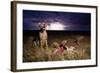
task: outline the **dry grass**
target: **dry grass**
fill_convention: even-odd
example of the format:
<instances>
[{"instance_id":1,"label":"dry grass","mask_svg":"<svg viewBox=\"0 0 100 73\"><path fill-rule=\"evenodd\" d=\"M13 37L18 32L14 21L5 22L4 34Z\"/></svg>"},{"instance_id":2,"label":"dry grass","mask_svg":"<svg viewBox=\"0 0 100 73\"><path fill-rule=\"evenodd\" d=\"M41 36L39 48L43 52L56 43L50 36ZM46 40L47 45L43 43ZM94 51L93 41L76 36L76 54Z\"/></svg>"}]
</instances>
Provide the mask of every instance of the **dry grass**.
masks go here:
<instances>
[{"instance_id":1,"label":"dry grass","mask_svg":"<svg viewBox=\"0 0 100 73\"><path fill-rule=\"evenodd\" d=\"M51 46L47 49L43 49L42 51L39 47L37 48L32 47L31 43L33 42L28 42L28 44L26 43L23 48L24 48L23 53L23 62L32 62L47 61L56 61L60 60L58 61L63 60L75 60L90 59L91 58L91 54L90 49L91 51L90 42L90 38L89 38L86 36L82 41L81 39L80 45L77 45L73 42L71 41L74 39L70 38L66 39L68 40L68 43L65 45L69 47L72 46L76 48L72 50L66 50L61 54L57 53L59 54L53 54L53 52L55 49L52 45L51 43Z\"/></svg>"}]
</instances>

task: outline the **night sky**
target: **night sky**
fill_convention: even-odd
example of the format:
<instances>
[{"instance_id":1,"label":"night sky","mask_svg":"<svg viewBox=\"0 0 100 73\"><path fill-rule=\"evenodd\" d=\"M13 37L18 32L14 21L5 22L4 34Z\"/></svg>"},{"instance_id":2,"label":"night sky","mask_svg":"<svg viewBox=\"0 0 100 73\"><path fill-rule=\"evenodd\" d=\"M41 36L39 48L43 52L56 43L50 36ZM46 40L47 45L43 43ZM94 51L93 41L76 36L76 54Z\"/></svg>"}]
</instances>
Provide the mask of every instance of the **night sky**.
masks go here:
<instances>
[{"instance_id":1,"label":"night sky","mask_svg":"<svg viewBox=\"0 0 100 73\"><path fill-rule=\"evenodd\" d=\"M38 23L40 22L47 21L49 25L48 24L48 29L46 30L57 30L72 31L90 31L91 27L90 24L91 26L91 14L89 13L83 13L69 12L57 12L53 11L55 12L51 11L42 11L28 10L23 10L23 30L39 30L38 26L40 25Z\"/></svg>"}]
</instances>

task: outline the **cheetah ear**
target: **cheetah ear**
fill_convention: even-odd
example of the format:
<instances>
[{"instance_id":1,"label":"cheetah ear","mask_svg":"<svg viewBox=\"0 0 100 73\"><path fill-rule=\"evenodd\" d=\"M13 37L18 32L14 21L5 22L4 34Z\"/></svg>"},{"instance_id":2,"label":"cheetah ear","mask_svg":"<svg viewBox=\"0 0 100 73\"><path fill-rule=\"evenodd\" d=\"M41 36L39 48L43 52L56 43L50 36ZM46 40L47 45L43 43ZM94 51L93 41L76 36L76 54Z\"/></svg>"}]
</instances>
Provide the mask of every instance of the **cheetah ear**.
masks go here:
<instances>
[{"instance_id":1,"label":"cheetah ear","mask_svg":"<svg viewBox=\"0 0 100 73\"><path fill-rule=\"evenodd\" d=\"M38 27L41 27L42 23L37 23L39 24Z\"/></svg>"},{"instance_id":2,"label":"cheetah ear","mask_svg":"<svg viewBox=\"0 0 100 73\"><path fill-rule=\"evenodd\" d=\"M40 21L38 24L41 25Z\"/></svg>"}]
</instances>

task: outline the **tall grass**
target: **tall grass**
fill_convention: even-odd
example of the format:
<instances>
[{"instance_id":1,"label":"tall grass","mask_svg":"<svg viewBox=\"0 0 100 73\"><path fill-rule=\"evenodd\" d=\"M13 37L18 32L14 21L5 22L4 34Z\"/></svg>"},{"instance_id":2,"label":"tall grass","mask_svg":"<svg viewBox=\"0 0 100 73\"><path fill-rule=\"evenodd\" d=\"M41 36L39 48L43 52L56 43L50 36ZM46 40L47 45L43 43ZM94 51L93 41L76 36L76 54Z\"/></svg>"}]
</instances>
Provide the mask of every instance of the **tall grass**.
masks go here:
<instances>
[{"instance_id":1,"label":"tall grass","mask_svg":"<svg viewBox=\"0 0 100 73\"><path fill-rule=\"evenodd\" d=\"M69 38L71 37L65 39L69 40L67 41L69 42L65 45L69 47L70 46L76 47L75 48L75 49L70 51L66 50L64 50L64 51L61 55L61 53L54 54L52 53L56 50L55 49L52 45L54 41L55 43L55 40L51 40L53 42L49 42L48 46L49 45L50 45L48 49L45 49L41 50L41 48L37 47L32 47L32 38L28 39L28 43L27 41L23 46L24 50L23 48L23 62L37 62L42 61L40 62L45 61L55 61L70 60L78 60L91 59L91 49L90 45L91 47L90 40L90 36L86 37L80 42L80 45L75 45L77 44L73 43L73 39ZM57 37L56 41L59 43L61 39L58 39Z\"/></svg>"},{"instance_id":2,"label":"tall grass","mask_svg":"<svg viewBox=\"0 0 100 73\"><path fill-rule=\"evenodd\" d=\"M46 61L56 61L69 60L76 60L89 59L91 58L90 53L90 47L89 46L83 49L81 48L76 49L72 51L68 51L66 50L61 54L57 53L59 54L53 54L54 49L52 48L47 49L49 50L43 49L45 50L41 51L40 48L36 48L35 50L31 50L29 49L26 51L24 51L24 56L23 54L24 60L22 61L27 62L33 62Z\"/></svg>"}]
</instances>

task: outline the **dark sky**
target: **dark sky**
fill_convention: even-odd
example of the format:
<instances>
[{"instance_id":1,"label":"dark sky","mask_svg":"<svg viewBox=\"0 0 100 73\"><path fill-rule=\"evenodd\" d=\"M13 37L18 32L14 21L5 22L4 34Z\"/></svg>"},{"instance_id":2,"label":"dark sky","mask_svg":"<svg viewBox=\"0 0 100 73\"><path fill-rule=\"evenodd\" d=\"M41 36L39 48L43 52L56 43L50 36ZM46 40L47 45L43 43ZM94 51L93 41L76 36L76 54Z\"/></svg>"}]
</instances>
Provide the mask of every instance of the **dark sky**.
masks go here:
<instances>
[{"instance_id":1,"label":"dark sky","mask_svg":"<svg viewBox=\"0 0 100 73\"><path fill-rule=\"evenodd\" d=\"M68 30L68 31L90 31L91 26L90 25L91 25L91 14L90 13L76 13L76 12L53 12L53 11L34 11L34 10L23 10L23 28L24 30L38 30L39 28L38 28L38 24L39 22L47 21L49 24L48 26L53 26L54 25L55 26L55 24L58 25L58 26L56 26L56 28L58 28L58 29L56 29L56 30L60 30L60 26L63 27L63 29L61 28L61 30L66 30L66 31ZM48 30L55 30L55 27L51 27ZM61 25L59 26L59 24Z\"/></svg>"}]
</instances>

